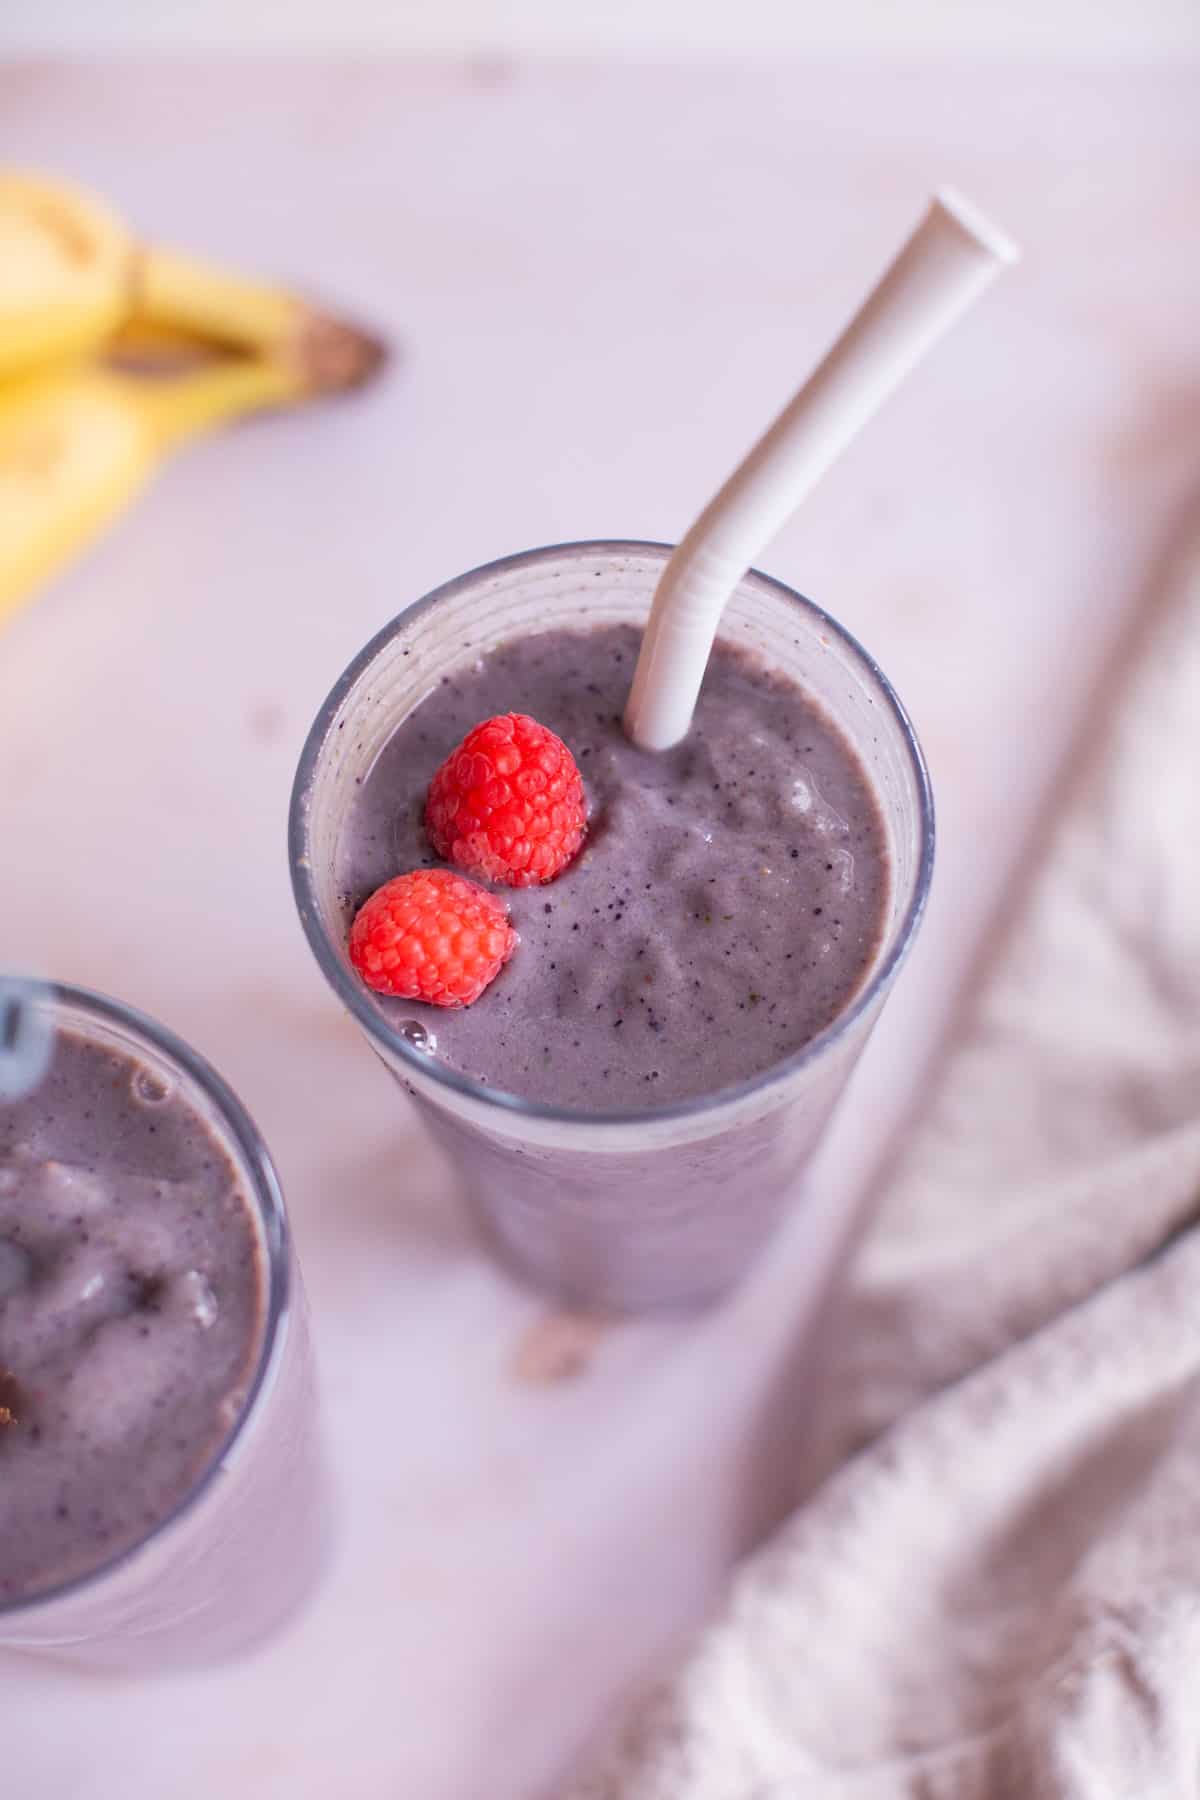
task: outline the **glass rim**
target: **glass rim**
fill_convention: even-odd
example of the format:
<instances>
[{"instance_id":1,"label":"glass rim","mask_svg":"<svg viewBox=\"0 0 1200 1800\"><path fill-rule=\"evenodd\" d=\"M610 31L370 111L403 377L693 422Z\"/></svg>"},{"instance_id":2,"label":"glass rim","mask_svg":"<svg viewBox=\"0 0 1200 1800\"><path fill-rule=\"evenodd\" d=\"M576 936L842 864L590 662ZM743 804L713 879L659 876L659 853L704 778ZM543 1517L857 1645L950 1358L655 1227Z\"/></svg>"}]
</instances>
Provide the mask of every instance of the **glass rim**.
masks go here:
<instances>
[{"instance_id":1,"label":"glass rim","mask_svg":"<svg viewBox=\"0 0 1200 1800\"><path fill-rule=\"evenodd\" d=\"M870 677L899 728L918 794L920 853L912 894L888 951L870 977L829 1024L788 1057L742 1082L702 1095L640 1109L585 1110L537 1102L477 1081L421 1053L391 1026L331 943L317 904L309 844L307 801L325 744L345 699L379 655L418 618L485 578L569 557L654 555L666 560L676 546L652 540L565 540L484 562L413 600L371 637L331 688L306 737L298 764L289 807L288 854L294 899L309 946L328 984L370 1039L418 1077L503 1114L571 1127L618 1128L691 1119L769 1090L833 1049L892 981L908 953L925 910L933 872L936 832L934 800L926 759L908 712L881 667L852 633L824 609L783 582L753 567L741 579L784 599L839 641Z\"/></svg>"},{"instance_id":2,"label":"glass rim","mask_svg":"<svg viewBox=\"0 0 1200 1800\"><path fill-rule=\"evenodd\" d=\"M0 1603L0 1627L5 1619L31 1613L92 1588L124 1568L195 1509L214 1486L229 1455L242 1438L282 1347L291 1304L291 1239L280 1182L263 1138L243 1103L208 1060L168 1028L130 1004L78 985L8 972L9 976L27 983L37 1001L47 1001L59 1015L65 1006L140 1038L155 1052L180 1069L212 1102L243 1166L235 1169L248 1188L247 1198L257 1209L264 1244L265 1308L254 1366L239 1412L176 1504L143 1535L101 1563L54 1586Z\"/></svg>"}]
</instances>

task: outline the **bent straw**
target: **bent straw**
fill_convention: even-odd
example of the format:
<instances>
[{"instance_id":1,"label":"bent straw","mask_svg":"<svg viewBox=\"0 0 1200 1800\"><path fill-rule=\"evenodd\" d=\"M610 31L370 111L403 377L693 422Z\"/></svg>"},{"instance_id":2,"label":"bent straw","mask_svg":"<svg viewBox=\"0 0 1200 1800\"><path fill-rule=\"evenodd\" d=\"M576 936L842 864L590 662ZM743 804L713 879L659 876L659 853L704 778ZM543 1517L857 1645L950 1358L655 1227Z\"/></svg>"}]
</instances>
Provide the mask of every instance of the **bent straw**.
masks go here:
<instances>
[{"instance_id":1,"label":"bent straw","mask_svg":"<svg viewBox=\"0 0 1200 1800\"><path fill-rule=\"evenodd\" d=\"M962 197L943 189L933 198L927 213L821 363L691 527L665 567L656 589L624 717L625 731L635 744L650 751L669 748L687 734L723 608L740 580L815 483L915 365L1006 265L1019 257L1018 247Z\"/></svg>"}]
</instances>

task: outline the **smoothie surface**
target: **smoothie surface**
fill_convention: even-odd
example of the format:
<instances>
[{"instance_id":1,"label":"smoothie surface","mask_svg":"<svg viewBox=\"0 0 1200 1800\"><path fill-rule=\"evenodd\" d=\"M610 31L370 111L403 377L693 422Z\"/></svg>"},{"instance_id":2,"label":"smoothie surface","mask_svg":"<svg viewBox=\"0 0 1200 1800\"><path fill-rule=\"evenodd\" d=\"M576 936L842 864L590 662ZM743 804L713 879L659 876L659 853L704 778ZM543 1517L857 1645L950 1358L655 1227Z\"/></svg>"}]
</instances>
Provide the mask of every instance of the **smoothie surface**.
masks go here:
<instances>
[{"instance_id":1,"label":"smoothie surface","mask_svg":"<svg viewBox=\"0 0 1200 1800\"><path fill-rule=\"evenodd\" d=\"M399 872L437 863L422 824L425 795L436 768L474 725L499 712L527 712L562 736L577 760L589 798L589 829L582 852L553 883L523 890L500 887L522 941L511 961L473 1006L452 1010L392 999L381 1002L390 1020L456 1071L531 1101L587 1111L639 1110L714 1093L752 1078L792 1055L836 1017L866 980L882 938L890 880L885 830L876 797L858 755L837 727L802 690L732 645L717 643L689 737L666 754L640 752L626 739L620 722L641 637L634 625L533 634L503 646L430 694L390 738L358 791L338 845L337 879L347 921L372 891Z\"/></svg>"},{"instance_id":2,"label":"smoothie surface","mask_svg":"<svg viewBox=\"0 0 1200 1800\"><path fill-rule=\"evenodd\" d=\"M0 1106L0 1605L19 1602L100 1566L144 1537L177 1506L217 1453L240 1409L262 1337L265 1283L258 1234L234 1168L202 1117L156 1069L74 1031L59 1032L49 1069L33 1094Z\"/></svg>"}]
</instances>

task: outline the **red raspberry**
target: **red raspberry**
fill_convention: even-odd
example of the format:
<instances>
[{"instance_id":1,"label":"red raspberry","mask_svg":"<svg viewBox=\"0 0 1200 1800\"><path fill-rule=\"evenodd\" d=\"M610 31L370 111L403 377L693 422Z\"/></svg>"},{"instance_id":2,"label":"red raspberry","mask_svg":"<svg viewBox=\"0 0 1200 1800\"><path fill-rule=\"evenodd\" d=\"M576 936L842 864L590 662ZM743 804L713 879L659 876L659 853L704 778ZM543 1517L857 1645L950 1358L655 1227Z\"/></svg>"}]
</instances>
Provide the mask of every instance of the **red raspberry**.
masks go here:
<instances>
[{"instance_id":1,"label":"red raspberry","mask_svg":"<svg viewBox=\"0 0 1200 1800\"><path fill-rule=\"evenodd\" d=\"M477 999L512 955L518 941L503 901L450 870L430 869L405 873L385 883L359 908L349 938L350 961L366 984L377 992L446 1007L468 1006Z\"/></svg>"},{"instance_id":2,"label":"red raspberry","mask_svg":"<svg viewBox=\"0 0 1200 1800\"><path fill-rule=\"evenodd\" d=\"M552 881L579 851L586 829L586 801L582 781L572 753L558 736L525 714L511 713L492 718L474 728L434 775L426 800L425 825L437 854L477 877L519 888Z\"/></svg>"}]
</instances>

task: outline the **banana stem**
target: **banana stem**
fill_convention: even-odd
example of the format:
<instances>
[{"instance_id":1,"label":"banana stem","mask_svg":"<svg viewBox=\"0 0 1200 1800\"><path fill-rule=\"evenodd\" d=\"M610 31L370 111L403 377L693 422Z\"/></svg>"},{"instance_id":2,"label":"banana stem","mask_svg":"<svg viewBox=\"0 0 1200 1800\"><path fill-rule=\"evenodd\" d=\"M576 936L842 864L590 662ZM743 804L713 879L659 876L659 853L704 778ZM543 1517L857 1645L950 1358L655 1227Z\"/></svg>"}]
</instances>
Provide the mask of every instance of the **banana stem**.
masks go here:
<instances>
[{"instance_id":1,"label":"banana stem","mask_svg":"<svg viewBox=\"0 0 1200 1800\"><path fill-rule=\"evenodd\" d=\"M170 378L148 379L127 378L161 448L167 450L194 436L243 415L284 405L302 398L307 389L294 370L268 359L245 359L218 363Z\"/></svg>"}]
</instances>

